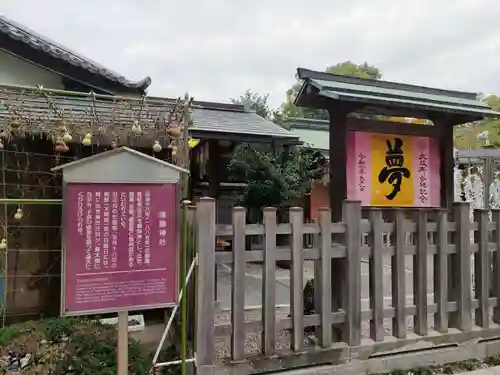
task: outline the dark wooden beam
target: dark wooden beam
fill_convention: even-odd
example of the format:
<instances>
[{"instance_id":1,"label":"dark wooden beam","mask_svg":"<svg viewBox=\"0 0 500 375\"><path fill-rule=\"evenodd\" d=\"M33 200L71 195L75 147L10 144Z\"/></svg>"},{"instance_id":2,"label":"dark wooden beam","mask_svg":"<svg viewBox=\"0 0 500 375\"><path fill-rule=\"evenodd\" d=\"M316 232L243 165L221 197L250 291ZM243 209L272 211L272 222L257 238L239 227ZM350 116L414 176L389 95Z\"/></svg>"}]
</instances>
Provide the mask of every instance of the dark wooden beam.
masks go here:
<instances>
[{"instance_id":1,"label":"dark wooden beam","mask_svg":"<svg viewBox=\"0 0 500 375\"><path fill-rule=\"evenodd\" d=\"M291 137L283 138L254 134L231 133L223 132L214 132L196 129L190 129L190 133L192 137L197 139L204 140L223 140L240 143L269 143L274 142L278 144L301 144L299 137Z\"/></svg>"},{"instance_id":2,"label":"dark wooden beam","mask_svg":"<svg viewBox=\"0 0 500 375\"><path fill-rule=\"evenodd\" d=\"M369 120L353 118L348 118L347 125L348 130L361 131L365 131L389 134L413 135L418 136L437 136L438 131L436 126L428 125L421 125L405 123L399 123L387 121Z\"/></svg>"},{"instance_id":3,"label":"dark wooden beam","mask_svg":"<svg viewBox=\"0 0 500 375\"><path fill-rule=\"evenodd\" d=\"M330 120L329 145L329 167L330 181L329 185L330 191L330 205L332 212L332 218L333 222L340 222L342 219L342 203L347 197L347 183L346 174L347 152L346 147L347 125L347 120L348 108L337 104L329 109Z\"/></svg>"},{"instance_id":4,"label":"dark wooden beam","mask_svg":"<svg viewBox=\"0 0 500 375\"><path fill-rule=\"evenodd\" d=\"M217 199L219 196L219 188L221 173L223 167L220 162L219 144L217 140L208 140L209 153L209 157L207 163L207 171L209 183L208 192L208 196Z\"/></svg>"},{"instance_id":5,"label":"dark wooden beam","mask_svg":"<svg viewBox=\"0 0 500 375\"><path fill-rule=\"evenodd\" d=\"M453 132L453 128L452 124L457 120L445 115L435 115L431 118L438 132L435 138L438 141L440 157L440 171L441 193L441 207L451 210L454 197L454 177Z\"/></svg>"}]
</instances>

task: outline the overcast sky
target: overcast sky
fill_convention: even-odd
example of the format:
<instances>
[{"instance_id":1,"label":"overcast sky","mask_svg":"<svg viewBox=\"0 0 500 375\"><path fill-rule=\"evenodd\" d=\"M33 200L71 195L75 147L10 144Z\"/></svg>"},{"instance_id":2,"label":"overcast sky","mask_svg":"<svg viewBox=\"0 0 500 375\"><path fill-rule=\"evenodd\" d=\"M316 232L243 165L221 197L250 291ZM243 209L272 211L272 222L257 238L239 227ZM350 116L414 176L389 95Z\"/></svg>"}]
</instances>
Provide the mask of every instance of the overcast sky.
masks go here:
<instances>
[{"instance_id":1,"label":"overcast sky","mask_svg":"<svg viewBox=\"0 0 500 375\"><path fill-rule=\"evenodd\" d=\"M270 93L271 104L276 107L285 99L285 92L294 82L294 74L298 66L324 71L325 66L348 60L358 63L367 62L378 67L386 80L462 90L500 94L500 0L219 0L0 0L0 13L132 79L140 79L148 75L152 77L151 95L178 96L187 91L198 100L225 101L240 94L248 88L261 93Z\"/></svg>"}]
</instances>

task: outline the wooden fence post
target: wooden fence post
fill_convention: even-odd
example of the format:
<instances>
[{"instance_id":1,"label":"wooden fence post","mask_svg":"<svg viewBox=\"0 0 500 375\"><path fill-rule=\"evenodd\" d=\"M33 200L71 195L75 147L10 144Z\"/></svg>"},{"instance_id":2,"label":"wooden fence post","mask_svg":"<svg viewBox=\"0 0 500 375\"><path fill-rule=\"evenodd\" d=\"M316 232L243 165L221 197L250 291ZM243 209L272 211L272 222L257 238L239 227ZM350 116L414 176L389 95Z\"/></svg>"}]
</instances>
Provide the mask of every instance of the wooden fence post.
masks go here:
<instances>
[{"instance_id":1,"label":"wooden fence post","mask_svg":"<svg viewBox=\"0 0 500 375\"><path fill-rule=\"evenodd\" d=\"M231 349L233 361L240 361L244 359L245 329L244 331L245 291L246 266L245 259L245 237L246 209L242 207L234 207L232 213L233 237L232 249L233 253L232 288L231 314L232 326L232 332Z\"/></svg>"},{"instance_id":2,"label":"wooden fence post","mask_svg":"<svg viewBox=\"0 0 500 375\"><path fill-rule=\"evenodd\" d=\"M489 328L489 310L490 278L491 269L490 256L488 249L489 235L488 225L489 227L489 211L486 209L476 209L474 213L474 219L478 225L478 229L474 234L475 242L479 248L474 258L475 297L479 300L479 307L475 312L476 325L478 325L484 328Z\"/></svg>"},{"instance_id":3,"label":"wooden fence post","mask_svg":"<svg viewBox=\"0 0 500 375\"><path fill-rule=\"evenodd\" d=\"M434 316L435 324L435 329L439 332L444 333L448 333L448 311L447 307L448 299L448 251L448 237L449 233L448 228L447 209L442 209L437 214L437 252L434 258L434 299L437 305L437 311Z\"/></svg>"},{"instance_id":4,"label":"wooden fence post","mask_svg":"<svg viewBox=\"0 0 500 375\"><path fill-rule=\"evenodd\" d=\"M322 208L319 212L320 240L318 244L320 252L320 266L316 267L314 284L315 292L315 313L321 315L321 324L318 331L322 347L327 348L331 347L332 341L332 314L331 287L331 254L332 242L331 219L331 210Z\"/></svg>"},{"instance_id":5,"label":"wooden fence post","mask_svg":"<svg viewBox=\"0 0 500 375\"><path fill-rule=\"evenodd\" d=\"M450 326L466 331L472 329L472 310L472 294L471 287L472 283L471 266L471 257L470 234L471 226L469 214L469 203L463 202L453 202L453 220L456 224L455 240L456 254L451 255L451 268L453 284L451 285L452 289L452 294L451 299L457 301L457 311L450 314Z\"/></svg>"},{"instance_id":6,"label":"wooden fence post","mask_svg":"<svg viewBox=\"0 0 500 375\"><path fill-rule=\"evenodd\" d=\"M197 319L196 342L196 362L198 374L207 374L212 371L215 361L214 323L215 317L214 294L216 281L214 272L215 266L216 219L215 199L204 197L199 200L196 205L196 221L198 264L197 293Z\"/></svg>"},{"instance_id":7,"label":"wooden fence post","mask_svg":"<svg viewBox=\"0 0 500 375\"><path fill-rule=\"evenodd\" d=\"M270 356L275 353L276 339L276 301L275 297L276 277L276 262L275 258L276 244L277 220L277 209L272 207L266 207L263 211L263 218L265 233L264 265L262 286L263 288L262 298L263 304L263 314L262 351L266 356Z\"/></svg>"},{"instance_id":8,"label":"wooden fence post","mask_svg":"<svg viewBox=\"0 0 500 375\"><path fill-rule=\"evenodd\" d=\"M196 276L197 272L195 267L191 276L191 278L186 288L186 295L188 307L187 309L188 313L188 340L194 342L195 338L196 316ZM188 205L189 239L189 247L188 268L196 255L196 223L195 221L196 207L192 205Z\"/></svg>"},{"instance_id":9,"label":"wooden fence post","mask_svg":"<svg viewBox=\"0 0 500 375\"><path fill-rule=\"evenodd\" d=\"M392 304L395 309L395 316L392 321L392 331L394 337L401 338L406 338L407 334L406 303L406 269L404 248L406 244L406 240L404 211L400 209L396 209L395 212L394 222L395 240L395 252L391 262L392 300Z\"/></svg>"},{"instance_id":10,"label":"wooden fence post","mask_svg":"<svg viewBox=\"0 0 500 375\"><path fill-rule=\"evenodd\" d=\"M416 314L414 322L415 333L425 337L428 333L428 310L427 287L428 263L428 257L427 212L424 210L418 210L417 213L416 237L417 243L416 253L414 257L413 274L414 303L416 307Z\"/></svg>"},{"instance_id":11,"label":"wooden fence post","mask_svg":"<svg viewBox=\"0 0 500 375\"><path fill-rule=\"evenodd\" d=\"M343 221L346 225L345 239L346 253L346 282L345 299L346 305L345 307L347 323L344 328L343 338L349 345L354 346L360 345L361 339L361 258L360 254L361 240L361 202L357 201L343 201Z\"/></svg>"},{"instance_id":12,"label":"wooden fence post","mask_svg":"<svg viewBox=\"0 0 500 375\"><path fill-rule=\"evenodd\" d=\"M493 264L492 295L497 298L497 301L500 301L500 209L492 209L492 214L495 225L494 240L496 247L495 251L493 254ZM497 303L493 310L493 322L500 325L500 303Z\"/></svg>"},{"instance_id":13,"label":"wooden fence post","mask_svg":"<svg viewBox=\"0 0 500 375\"><path fill-rule=\"evenodd\" d=\"M292 346L295 351L299 351L302 349L304 340L304 324L303 291L303 266L304 262L303 257L303 209L299 207L292 207L290 210L290 220L292 232L291 235L292 256L291 283L291 297L292 323L293 331Z\"/></svg>"},{"instance_id":14,"label":"wooden fence post","mask_svg":"<svg viewBox=\"0 0 500 375\"><path fill-rule=\"evenodd\" d=\"M371 250L369 264L369 271L370 305L373 315L370 325L370 334L373 341L384 341L384 305L383 282L383 248L384 244L383 221L382 210L377 208L371 208L369 214L371 229L370 238Z\"/></svg>"}]
</instances>

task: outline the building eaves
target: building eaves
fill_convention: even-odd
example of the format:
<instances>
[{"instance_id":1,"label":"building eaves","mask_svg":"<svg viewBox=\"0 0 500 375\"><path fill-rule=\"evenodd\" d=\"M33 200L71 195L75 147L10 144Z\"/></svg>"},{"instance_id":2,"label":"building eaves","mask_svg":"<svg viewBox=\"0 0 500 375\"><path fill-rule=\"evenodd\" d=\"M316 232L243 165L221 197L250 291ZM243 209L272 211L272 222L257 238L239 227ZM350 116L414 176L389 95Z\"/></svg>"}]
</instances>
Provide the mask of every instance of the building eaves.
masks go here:
<instances>
[{"instance_id":1,"label":"building eaves","mask_svg":"<svg viewBox=\"0 0 500 375\"><path fill-rule=\"evenodd\" d=\"M103 77L105 79L118 84L124 88L136 90L143 94L151 83L151 77L146 77L139 81L132 81L86 57L71 50L39 34L25 26L8 19L0 14L0 33L5 35L14 40L23 42L27 46L35 50L39 50L55 59L61 60L90 73Z\"/></svg>"},{"instance_id":2,"label":"building eaves","mask_svg":"<svg viewBox=\"0 0 500 375\"><path fill-rule=\"evenodd\" d=\"M313 87L318 96L339 101L359 103L374 106L391 106L403 108L418 109L430 112L444 112L468 115L478 119L485 117L499 117L500 113L492 110L488 105L479 99L477 94L472 93L438 89L378 80L344 76L320 72L299 68L298 73L299 78L305 81L295 101L297 105L303 105L303 98L307 96L310 91L307 87Z\"/></svg>"}]
</instances>

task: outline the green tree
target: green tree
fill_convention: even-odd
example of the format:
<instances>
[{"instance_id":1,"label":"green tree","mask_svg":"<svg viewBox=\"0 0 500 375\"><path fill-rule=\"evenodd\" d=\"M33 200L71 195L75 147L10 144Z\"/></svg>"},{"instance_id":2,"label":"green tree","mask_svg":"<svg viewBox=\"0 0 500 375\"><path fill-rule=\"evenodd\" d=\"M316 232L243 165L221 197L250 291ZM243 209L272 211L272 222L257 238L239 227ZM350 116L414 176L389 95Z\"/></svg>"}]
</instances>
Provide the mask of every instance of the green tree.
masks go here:
<instances>
[{"instance_id":1,"label":"green tree","mask_svg":"<svg viewBox=\"0 0 500 375\"><path fill-rule=\"evenodd\" d=\"M276 123L281 124L282 115L280 109L272 109L269 105L268 101L269 97L269 93L263 94L256 93L249 89L247 89L238 99L230 98L231 102L235 104L239 104L248 107L254 111L260 116Z\"/></svg>"},{"instance_id":2,"label":"green tree","mask_svg":"<svg viewBox=\"0 0 500 375\"><path fill-rule=\"evenodd\" d=\"M454 143L456 148L463 149L477 149L485 146L485 142L477 139L478 134L484 131L488 131L489 135L489 142L492 147L500 147L500 119L489 118L484 120L466 124L455 127L454 132ZM494 95L484 95L480 94L479 98L484 101L496 111L500 112L500 96Z\"/></svg>"},{"instance_id":3,"label":"green tree","mask_svg":"<svg viewBox=\"0 0 500 375\"><path fill-rule=\"evenodd\" d=\"M259 150L248 143L237 146L228 168L232 181L245 181L247 185L242 200L244 205L253 208L258 211L267 206L277 207L281 211L293 205L301 205L301 200L310 187L311 181L319 177L323 167L323 160L319 153L306 147L293 147L289 149L283 149L277 152Z\"/></svg>"},{"instance_id":4,"label":"green tree","mask_svg":"<svg viewBox=\"0 0 500 375\"><path fill-rule=\"evenodd\" d=\"M249 89L247 89L238 99L230 98L232 103L246 106L250 108L263 118L270 119L272 112L270 108L268 103L269 93L264 95L256 93Z\"/></svg>"},{"instance_id":5,"label":"green tree","mask_svg":"<svg viewBox=\"0 0 500 375\"><path fill-rule=\"evenodd\" d=\"M287 97L286 102L282 105L281 110L283 117L288 118L292 117L318 119L328 119L328 115L326 111L318 109L298 107L294 105L294 101L302 84L297 78L297 82L287 91ZM379 69L366 63L360 64L356 64L350 61L346 61L328 67L325 71L328 73L354 77L373 79L377 80L381 78L382 76Z\"/></svg>"},{"instance_id":6,"label":"green tree","mask_svg":"<svg viewBox=\"0 0 500 375\"><path fill-rule=\"evenodd\" d=\"M242 199L242 204L256 212L260 212L263 207L270 206L276 207L282 212L287 207L300 204L303 196L309 190L311 181L319 177L324 161L320 153L306 147L291 147L274 150L268 145L250 144L241 144L235 148L232 159L226 170L226 176L231 181L243 181L247 183ZM261 117L279 122L279 112L271 110L268 104L268 95L262 95L247 89L238 99L231 99L233 103L244 104L250 107Z\"/></svg>"}]
</instances>

